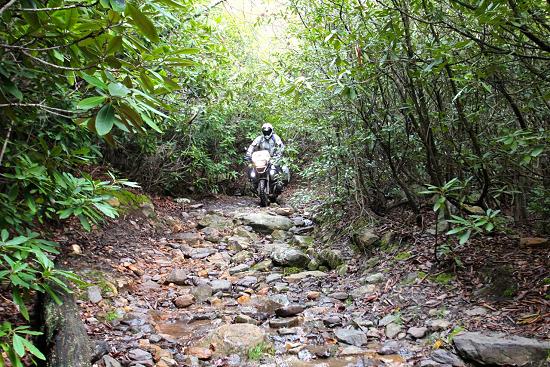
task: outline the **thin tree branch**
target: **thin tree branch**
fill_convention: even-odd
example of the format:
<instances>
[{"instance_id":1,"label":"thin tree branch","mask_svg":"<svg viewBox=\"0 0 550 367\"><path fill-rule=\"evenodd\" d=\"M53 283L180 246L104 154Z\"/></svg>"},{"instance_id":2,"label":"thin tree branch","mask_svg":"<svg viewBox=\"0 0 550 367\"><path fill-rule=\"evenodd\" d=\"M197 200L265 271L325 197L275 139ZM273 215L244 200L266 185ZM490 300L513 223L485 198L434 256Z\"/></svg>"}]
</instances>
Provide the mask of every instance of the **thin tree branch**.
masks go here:
<instances>
[{"instance_id":1,"label":"thin tree branch","mask_svg":"<svg viewBox=\"0 0 550 367\"><path fill-rule=\"evenodd\" d=\"M0 15L12 5L16 2L16 0L12 0L7 3L1 8L0 9Z\"/></svg>"},{"instance_id":2,"label":"thin tree branch","mask_svg":"<svg viewBox=\"0 0 550 367\"><path fill-rule=\"evenodd\" d=\"M13 120L8 129L5 140L3 144L2 149L0 153L0 168L2 163L4 154L9 140L13 125Z\"/></svg>"},{"instance_id":3,"label":"thin tree branch","mask_svg":"<svg viewBox=\"0 0 550 367\"><path fill-rule=\"evenodd\" d=\"M95 2L91 4L86 4L80 3L66 6L62 7L40 8L23 8L15 9L15 11L24 12L34 12L49 11L53 11L64 10L83 7L92 7L98 4L100 2L98 1Z\"/></svg>"},{"instance_id":4,"label":"thin tree branch","mask_svg":"<svg viewBox=\"0 0 550 367\"><path fill-rule=\"evenodd\" d=\"M88 66L86 67L76 68L63 66L54 64L44 60L36 57L23 50L21 52L27 56L45 65L58 69L63 70L74 71L78 71L87 70L95 67L95 65Z\"/></svg>"},{"instance_id":5,"label":"thin tree branch","mask_svg":"<svg viewBox=\"0 0 550 367\"><path fill-rule=\"evenodd\" d=\"M0 108L9 107L36 107L41 108L48 111L49 112L53 111L62 113L73 114L76 112L44 105L40 103L8 103L6 104L0 104Z\"/></svg>"}]
</instances>

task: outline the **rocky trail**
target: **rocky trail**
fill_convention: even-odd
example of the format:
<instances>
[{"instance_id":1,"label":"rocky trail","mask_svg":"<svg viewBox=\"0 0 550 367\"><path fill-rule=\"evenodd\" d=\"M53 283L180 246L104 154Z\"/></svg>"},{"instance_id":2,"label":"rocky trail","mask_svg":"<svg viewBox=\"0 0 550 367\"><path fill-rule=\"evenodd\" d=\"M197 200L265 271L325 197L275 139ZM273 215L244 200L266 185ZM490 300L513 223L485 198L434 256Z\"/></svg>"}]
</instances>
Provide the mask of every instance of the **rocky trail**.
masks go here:
<instances>
[{"instance_id":1,"label":"rocky trail","mask_svg":"<svg viewBox=\"0 0 550 367\"><path fill-rule=\"evenodd\" d=\"M309 212L288 207L259 208L251 198L224 197L217 200L201 202L157 200L91 233L72 232L63 234L59 240L74 251L60 260L64 267L75 269L92 284L76 290L82 318L91 339L96 343L95 366L115 367L124 366L295 366L464 366L473 361L488 364L544 364L550 347L548 339L549 301L543 297L549 288L539 280L548 277L548 258L543 249L531 247L508 263L529 261L529 270L514 277L529 282L531 290L513 303L514 310L500 299L483 295L486 289L476 280L477 272L466 267L464 278L453 278L452 274L435 270L427 247L425 252L405 247L406 238L398 229L385 228L385 233L365 231L356 236L356 250L345 243L323 246L314 235L316 227ZM505 332L509 337L496 336L488 332ZM374 254L372 246L384 249ZM493 250L502 255L503 248Z\"/></svg>"}]
</instances>

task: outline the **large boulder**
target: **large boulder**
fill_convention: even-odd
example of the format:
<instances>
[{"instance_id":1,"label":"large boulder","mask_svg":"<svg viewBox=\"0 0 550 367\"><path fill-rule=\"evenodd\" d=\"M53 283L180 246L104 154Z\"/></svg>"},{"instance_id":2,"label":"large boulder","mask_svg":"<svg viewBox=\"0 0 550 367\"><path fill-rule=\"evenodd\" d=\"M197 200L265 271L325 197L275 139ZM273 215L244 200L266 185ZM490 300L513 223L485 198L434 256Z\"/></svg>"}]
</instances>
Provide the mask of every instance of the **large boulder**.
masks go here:
<instances>
[{"instance_id":1,"label":"large boulder","mask_svg":"<svg viewBox=\"0 0 550 367\"><path fill-rule=\"evenodd\" d=\"M369 228L363 228L355 233L353 236L354 243L359 249L364 251L369 249L380 240L380 237L373 232L373 229Z\"/></svg>"},{"instance_id":2,"label":"large boulder","mask_svg":"<svg viewBox=\"0 0 550 367\"><path fill-rule=\"evenodd\" d=\"M271 258L275 264L282 266L293 267L306 267L310 260L308 256L301 251L301 250L289 247L277 247L271 255Z\"/></svg>"},{"instance_id":3,"label":"large boulder","mask_svg":"<svg viewBox=\"0 0 550 367\"><path fill-rule=\"evenodd\" d=\"M207 339L207 344L215 346L216 353L226 355L234 353L241 354L246 353L250 349L265 341L265 334L264 330L254 325L246 323L241 323L237 324L226 324L221 326L212 333Z\"/></svg>"},{"instance_id":4,"label":"large boulder","mask_svg":"<svg viewBox=\"0 0 550 367\"><path fill-rule=\"evenodd\" d=\"M223 230L229 227L233 227L233 220L222 216L217 214L208 214L202 218L198 223L199 227L203 228L208 227L214 228L219 230Z\"/></svg>"},{"instance_id":5,"label":"large boulder","mask_svg":"<svg viewBox=\"0 0 550 367\"><path fill-rule=\"evenodd\" d=\"M255 230L262 233L271 233L275 230L281 230L286 231L290 229L293 225L292 221L288 218L284 216L276 215L271 215L267 213L248 213L241 216L240 215L240 219L246 224L250 226Z\"/></svg>"},{"instance_id":6,"label":"large boulder","mask_svg":"<svg viewBox=\"0 0 550 367\"><path fill-rule=\"evenodd\" d=\"M503 365L522 366L526 365L535 366L544 366L550 350L550 341L545 341L517 336L508 336L501 334L484 334L477 332L467 332L462 334L455 336L453 340L456 348L460 355L467 359L474 361L481 364L492 365Z\"/></svg>"},{"instance_id":7,"label":"large boulder","mask_svg":"<svg viewBox=\"0 0 550 367\"><path fill-rule=\"evenodd\" d=\"M337 250L325 249L319 253L318 257L319 263L323 265L327 265L330 269L335 269L339 267L340 265L344 264L344 260L341 252Z\"/></svg>"}]
</instances>

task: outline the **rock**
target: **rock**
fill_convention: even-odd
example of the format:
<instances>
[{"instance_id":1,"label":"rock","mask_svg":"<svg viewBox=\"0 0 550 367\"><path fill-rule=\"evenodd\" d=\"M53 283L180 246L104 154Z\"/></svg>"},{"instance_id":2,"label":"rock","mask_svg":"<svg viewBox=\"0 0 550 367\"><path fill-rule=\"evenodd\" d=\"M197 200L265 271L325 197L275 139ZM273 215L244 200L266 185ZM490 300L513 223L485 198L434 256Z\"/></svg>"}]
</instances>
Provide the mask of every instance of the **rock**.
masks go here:
<instances>
[{"instance_id":1,"label":"rock","mask_svg":"<svg viewBox=\"0 0 550 367\"><path fill-rule=\"evenodd\" d=\"M282 208L278 208L274 211L279 215L286 216L292 216L290 215L294 214L294 209L289 207L280 207Z\"/></svg>"},{"instance_id":2,"label":"rock","mask_svg":"<svg viewBox=\"0 0 550 367\"><path fill-rule=\"evenodd\" d=\"M488 312L486 308L480 306L472 309L468 310L465 311L465 314L469 316L481 316L487 314L487 312Z\"/></svg>"},{"instance_id":3,"label":"rock","mask_svg":"<svg viewBox=\"0 0 550 367\"><path fill-rule=\"evenodd\" d=\"M279 247L270 255L274 263L281 266L294 267L305 267L310 261L308 257L300 250L288 247Z\"/></svg>"},{"instance_id":4,"label":"rock","mask_svg":"<svg viewBox=\"0 0 550 367\"><path fill-rule=\"evenodd\" d=\"M149 202L145 202L140 205L140 208L143 215L147 218L148 218L152 219L156 217L155 209L153 204Z\"/></svg>"},{"instance_id":5,"label":"rock","mask_svg":"<svg viewBox=\"0 0 550 367\"><path fill-rule=\"evenodd\" d=\"M165 281L165 283L172 283L178 285L185 285L187 281L188 277L186 270L182 269L173 269L171 273L168 276Z\"/></svg>"},{"instance_id":6,"label":"rock","mask_svg":"<svg viewBox=\"0 0 550 367\"><path fill-rule=\"evenodd\" d=\"M380 326L385 326L390 324L397 320L400 317L397 315L393 314L389 314L385 316L378 322L379 327Z\"/></svg>"},{"instance_id":7,"label":"rock","mask_svg":"<svg viewBox=\"0 0 550 367\"><path fill-rule=\"evenodd\" d=\"M345 264L339 265L336 269L337 274L341 276L345 276L348 273L349 269L347 265Z\"/></svg>"},{"instance_id":8,"label":"rock","mask_svg":"<svg viewBox=\"0 0 550 367\"><path fill-rule=\"evenodd\" d=\"M304 311L304 307L300 305L288 305L275 310L275 314L280 317L291 317L296 315Z\"/></svg>"},{"instance_id":9,"label":"rock","mask_svg":"<svg viewBox=\"0 0 550 367\"><path fill-rule=\"evenodd\" d=\"M221 235L219 230L215 228L211 227L206 227L201 230L202 234L203 233L205 240L215 243L219 243L221 239Z\"/></svg>"},{"instance_id":10,"label":"rock","mask_svg":"<svg viewBox=\"0 0 550 367\"><path fill-rule=\"evenodd\" d=\"M185 349L186 354L194 356L201 360L207 360L211 358L212 356L212 350L208 349L209 348L195 347L189 347Z\"/></svg>"},{"instance_id":11,"label":"rock","mask_svg":"<svg viewBox=\"0 0 550 367\"><path fill-rule=\"evenodd\" d=\"M549 238L533 237L523 237L525 238L520 238L519 244L523 247L543 248L547 248L550 243L548 239Z\"/></svg>"},{"instance_id":12,"label":"rock","mask_svg":"<svg viewBox=\"0 0 550 367\"><path fill-rule=\"evenodd\" d=\"M271 215L267 213L248 213L239 217L245 223L249 225L255 230L262 233L271 233L275 230L278 229L286 231L290 229L293 225L289 218L284 216L276 215Z\"/></svg>"},{"instance_id":13,"label":"rock","mask_svg":"<svg viewBox=\"0 0 550 367\"><path fill-rule=\"evenodd\" d=\"M128 354L129 359L140 362L148 361L153 359L152 354L144 350L137 348L129 351Z\"/></svg>"},{"instance_id":14,"label":"rock","mask_svg":"<svg viewBox=\"0 0 550 367\"><path fill-rule=\"evenodd\" d=\"M342 324L342 321L340 317L335 315L327 315L329 316L325 316L322 320L324 325L331 328Z\"/></svg>"},{"instance_id":15,"label":"rock","mask_svg":"<svg viewBox=\"0 0 550 367\"><path fill-rule=\"evenodd\" d=\"M435 319L433 320L428 320L427 324L430 330L436 331L440 331L448 329L451 325L452 324L448 321L444 319Z\"/></svg>"},{"instance_id":16,"label":"rock","mask_svg":"<svg viewBox=\"0 0 550 367\"><path fill-rule=\"evenodd\" d=\"M312 246L314 242L314 238L311 236L294 235L293 240L294 243L299 246L305 248Z\"/></svg>"},{"instance_id":17,"label":"rock","mask_svg":"<svg viewBox=\"0 0 550 367\"><path fill-rule=\"evenodd\" d=\"M204 302L213 295L213 290L211 286L206 284L202 284L204 285L199 285L195 287L191 290L191 293L194 297L197 302Z\"/></svg>"},{"instance_id":18,"label":"rock","mask_svg":"<svg viewBox=\"0 0 550 367\"><path fill-rule=\"evenodd\" d=\"M339 356L343 357L352 356L364 355L368 353L369 352L365 349L359 347L353 346L346 346L340 351Z\"/></svg>"},{"instance_id":19,"label":"rock","mask_svg":"<svg viewBox=\"0 0 550 367\"><path fill-rule=\"evenodd\" d=\"M93 303L96 304L100 302L103 298L101 294L101 290L99 286L91 286L87 288L87 292L88 300Z\"/></svg>"},{"instance_id":20,"label":"rock","mask_svg":"<svg viewBox=\"0 0 550 367\"><path fill-rule=\"evenodd\" d=\"M320 265L318 261L316 259L312 259L309 263L307 269L310 270L315 271L313 270L318 270Z\"/></svg>"},{"instance_id":21,"label":"rock","mask_svg":"<svg viewBox=\"0 0 550 367\"><path fill-rule=\"evenodd\" d=\"M248 271L250 268L250 266L246 264L241 264L237 266L229 269L228 271L230 275L233 275L242 272Z\"/></svg>"},{"instance_id":22,"label":"rock","mask_svg":"<svg viewBox=\"0 0 550 367\"><path fill-rule=\"evenodd\" d=\"M238 264L245 262L253 257L253 254L250 252L246 250L243 250L239 252L232 257L232 262Z\"/></svg>"},{"instance_id":23,"label":"rock","mask_svg":"<svg viewBox=\"0 0 550 367\"><path fill-rule=\"evenodd\" d=\"M184 308L188 307L193 304L194 304L194 299L193 295L189 294L185 295L183 295L179 296L173 300L174 305L179 308Z\"/></svg>"},{"instance_id":24,"label":"rock","mask_svg":"<svg viewBox=\"0 0 550 367\"><path fill-rule=\"evenodd\" d=\"M103 356L103 362L105 366L106 367L121 367L121 364L115 359L108 355L104 355L106 356Z\"/></svg>"},{"instance_id":25,"label":"rock","mask_svg":"<svg viewBox=\"0 0 550 367\"><path fill-rule=\"evenodd\" d=\"M193 259L202 259L212 255L217 252L217 250L212 248L196 248L191 251L190 256Z\"/></svg>"},{"instance_id":26,"label":"rock","mask_svg":"<svg viewBox=\"0 0 550 367\"><path fill-rule=\"evenodd\" d=\"M353 240L357 247L361 250L367 250L373 245L380 240L380 237L373 233L373 229L368 228L364 228L359 231L353 235Z\"/></svg>"},{"instance_id":27,"label":"rock","mask_svg":"<svg viewBox=\"0 0 550 367\"><path fill-rule=\"evenodd\" d=\"M251 288L258 283L258 278L254 276L245 276L237 281L236 284L247 288Z\"/></svg>"},{"instance_id":28,"label":"rock","mask_svg":"<svg viewBox=\"0 0 550 367\"><path fill-rule=\"evenodd\" d=\"M455 346L459 353L463 357L481 364L496 365L512 365L521 366L529 364L532 365L544 365L550 349L550 341L545 341L517 336L507 336L500 334L484 334L477 332L465 332L454 337L453 340Z\"/></svg>"},{"instance_id":29,"label":"rock","mask_svg":"<svg viewBox=\"0 0 550 367\"><path fill-rule=\"evenodd\" d=\"M443 349L437 349L431 354L430 358L435 361L442 364L450 365L456 367L464 367L465 363L456 355Z\"/></svg>"},{"instance_id":30,"label":"rock","mask_svg":"<svg viewBox=\"0 0 550 367\"><path fill-rule=\"evenodd\" d=\"M364 298L368 295L373 294L376 290L376 286L372 284L362 286L353 290L350 292L350 296L355 300L360 300Z\"/></svg>"},{"instance_id":31,"label":"rock","mask_svg":"<svg viewBox=\"0 0 550 367\"><path fill-rule=\"evenodd\" d=\"M71 255L80 255L82 254L82 250L80 246L76 244L72 244L74 245L71 245Z\"/></svg>"},{"instance_id":32,"label":"rock","mask_svg":"<svg viewBox=\"0 0 550 367\"><path fill-rule=\"evenodd\" d=\"M340 251L328 249L323 249L320 253L318 257L320 261L320 263L326 265L331 269L335 269L339 267L340 265L344 264L344 260Z\"/></svg>"},{"instance_id":33,"label":"rock","mask_svg":"<svg viewBox=\"0 0 550 367\"><path fill-rule=\"evenodd\" d=\"M272 269L273 267L273 263L271 259L266 259L256 264L251 268L254 270L259 271L266 272Z\"/></svg>"},{"instance_id":34,"label":"rock","mask_svg":"<svg viewBox=\"0 0 550 367\"><path fill-rule=\"evenodd\" d=\"M309 291L306 296L308 300L315 300L319 299L320 295L320 292L314 291Z\"/></svg>"},{"instance_id":35,"label":"rock","mask_svg":"<svg viewBox=\"0 0 550 367\"><path fill-rule=\"evenodd\" d=\"M300 323L300 319L297 317L290 317L292 318L272 319L269 322L269 326L272 328L276 329L285 328L289 328L298 326Z\"/></svg>"},{"instance_id":36,"label":"rock","mask_svg":"<svg viewBox=\"0 0 550 367\"><path fill-rule=\"evenodd\" d=\"M385 329L385 333L387 337L387 338L392 339L396 337L400 332L402 328L402 326L394 323L389 323L391 324L386 325Z\"/></svg>"},{"instance_id":37,"label":"rock","mask_svg":"<svg viewBox=\"0 0 550 367\"><path fill-rule=\"evenodd\" d=\"M398 354L400 350L401 346L400 345L397 341L386 341L384 344L378 351L379 354L384 355Z\"/></svg>"},{"instance_id":38,"label":"rock","mask_svg":"<svg viewBox=\"0 0 550 367\"><path fill-rule=\"evenodd\" d=\"M207 341L208 345L213 344L217 353L228 355L234 353L246 353L251 348L265 341L265 332L257 326L250 324L244 323L242 324L226 324L221 326L211 334Z\"/></svg>"},{"instance_id":39,"label":"rock","mask_svg":"<svg viewBox=\"0 0 550 367\"><path fill-rule=\"evenodd\" d=\"M258 236L256 233L252 232L252 228L248 226L239 226L234 230L234 234L239 237L247 239L249 241L256 241L258 240Z\"/></svg>"},{"instance_id":40,"label":"rock","mask_svg":"<svg viewBox=\"0 0 550 367\"><path fill-rule=\"evenodd\" d=\"M282 275L278 273L271 273L273 274L269 274L266 278L266 283L272 283L281 279L282 279Z\"/></svg>"},{"instance_id":41,"label":"rock","mask_svg":"<svg viewBox=\"0 0 550 367\"><path fill-rule=\"evenodd\" d=\"M441 364L430 359L424 359L420 361L420 367L437 367L441 366Z\"/></svg>"},{"instance_id":42,"label":"rock","mask_svg":"<svg viewBox=\"0 0 550 367\"><path fill-rule=\"evenodd\" d=\"M278 229L275 229L271 234L273 240L283 241L284 240L288 237L288 233L286 231Z\"/></svg>"},{"instance_id":43,"label":"rock","mask_svg":"<svg viewBox=\"0 0 550 367\"><path fill-rule=\"evenodd\" d=\"M358 330L352 329L339 328L334 331L337 340L344 343L355 346L360 347L367 344L367 335L363 332Z\"/></svg>"},{"instance_id":44,"label":"rock","mask_svg":"<svg viewBox=\"0 0 550 367\"><path fill-rule=\"evenodd\" d=\"M344 301L349 297L348 293L344 292L335 292L330 294L329 293L329 297L333 298L337 300Z\"/></svg>"},{"instance_id":45,"label":"rock","mask_svg":"<svg viewBox=\"0 0 550 367\"><path fill-rule=\"evenodd\" d=\"M92 357L91 362L95 362L102 358L103 356L108 354L111 348L108 342L104 340L102 340L94 343L94 345Z\"/></svg>"},{"instance_id":46,"label":"rock","mask_svg":"<svg viewBox=\"0 0 550 367\"><path fill-rule=\"evenodd\" d=\"M220 291L225 292L227 292L231 290L231 286L232 286L231 282L228 280L212 280L210 286L211 284L213 294L214 294Z\"/></svg>"},{"instance_id":47,"label":"rock","mask_svg":"<svg viewBox=\"0 0 550 367\"><path fill-rule=\"evenodd\" d=\"M234 323L246 323L256 325L257 323L257 321L248 315L240 314L234 317Z\"/></svg>"},{"instance_id":48,"label":"rock","mask_svg":"<svg viewBox=\"0 0 550 367\"><path fill-rule=\"evenodd\" d=\"M226 218L222 216L215 214L209 214L204 217L198 222L199 227L203 228L206 227L211 227L219 230L223 230L228 227L232 227L233 223L232 219Z\"/></svg>"},{"instance_id":49,"label":"rock","mask_svg":"<svg viewBox=\"0 0 550 367\"><path fill-rule=\"evenodd\" d=\"M321 277L326 277L328 274L324 272L320 271L305 271L299 273L288 275L290 276L285 277L285 280L291 283L297 282L307 278L310 277L320 278Z\"/></svg>"},{"instance_id":50,"label":"rock","mask_svg":"<svg viewBox=\"0 0 550 367\"><path fill-rule=\"evenodd\" d=\"M171 237L175 240L182 241L192 246L196 245L200 242L202 241L202 237L199 233L193 232L179 232L181 233L176 233Z\"/></svg>"},{"instance_id":51,"label":"rock","mask_svg":"<svg viewBox=\"0 0 550 367\"><path fill-rule=\"evenodd\" d=\"M227 237L228 248L229 250L234 251L241 251L245 249L249 248L250 245L248 239L241 237L236 236L232 236L228 238Z\"/></svg>"},{"instance_id":52,"label":"rock","mask_svg":"<svg viewBox=\"0 0 550 367\"><path fill-rule=\"evenodd\" d=\"M411 335L413 338L418 339L423 338L426 334L428 330L426 327L411 327L407 330L407 334Z\"/></svg>"},{"instance_id":53,"label":"rock","mask_svg":"<svg viewBox=\"0 0 550 367\"><path fill-rule=\"evenodd\" d=\"M377 273L373 274L366 276L364 280L365 280L366 283L380 283L384 281L384 274L380 273Z\"/></svg>"}]
</instances>

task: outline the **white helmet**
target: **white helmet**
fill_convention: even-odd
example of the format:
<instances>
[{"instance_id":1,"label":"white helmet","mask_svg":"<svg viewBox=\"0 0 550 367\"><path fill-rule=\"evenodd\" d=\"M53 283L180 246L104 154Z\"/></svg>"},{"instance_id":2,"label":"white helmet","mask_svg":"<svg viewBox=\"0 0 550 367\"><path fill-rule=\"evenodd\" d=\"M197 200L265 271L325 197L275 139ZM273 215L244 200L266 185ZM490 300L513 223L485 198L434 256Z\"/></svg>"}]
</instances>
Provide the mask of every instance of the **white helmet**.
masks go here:
<instances>
[{"instance_id":1,"label":"white helmet","mask_svg":"<svg viewBox=\"0 0 550 367\"><path fill-rule=\"evenodd\" d=\"M273 126L269 123L264 123L262 126L262 133L265 139L270 139L273 133Z\"/></svg>"}]
</instances>

